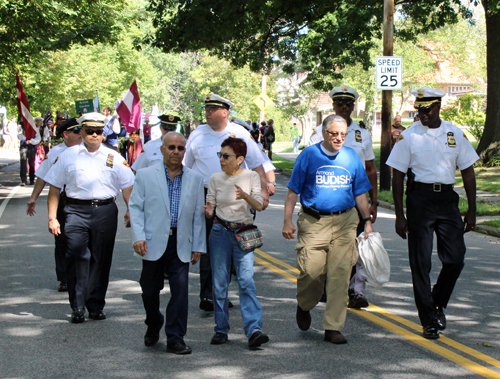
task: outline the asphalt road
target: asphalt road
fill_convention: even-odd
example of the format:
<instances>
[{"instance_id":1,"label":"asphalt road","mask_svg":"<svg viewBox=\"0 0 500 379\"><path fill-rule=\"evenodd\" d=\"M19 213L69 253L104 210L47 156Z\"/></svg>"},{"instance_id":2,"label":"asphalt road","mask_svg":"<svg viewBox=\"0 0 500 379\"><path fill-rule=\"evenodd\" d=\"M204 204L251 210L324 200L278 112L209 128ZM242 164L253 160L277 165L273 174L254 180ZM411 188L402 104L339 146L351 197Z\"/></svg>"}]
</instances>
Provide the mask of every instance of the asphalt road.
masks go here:
<instances>
[{"instance_id":1,"label":"asphalt road","mask_svg":"<svg viewBox=\"0 0 500 379\"><path fill-rule=\"evenodd\" d=\"M255 274L257 293L264 310L264 330L270 335L270 342L257 351L248 350L243 332L236 283L231 284L230 298L236 306L231 311L230 343L218 346L210 345L214 325L213 316L198 309L199 278L197 265L191 268L190 276L188 332L185 341L194 350L191 356L176 356L165 352L165 336L152 348L144 347L143 338L146 329L139 285L141 261L133 256L130 230L123 228L124 202L119 200L120 220L106 305L108 320L73 324L69 323L70 309L66 294L57 292L53 253L54 240L47 229L46 189L39 200L35 217L26 216L26 203L33 187L18 187L18 165L0 170L0 289L0 378L312 378L470 378L483 377L500 378L500 320L499 239L475 233L467 233L466 264L447 311L448 327L439 341L429 341L422 338L413 297L406 243L394 233L394 214L381 208L374 228L382 234L392 265L391 281L380 289L368 287L365 293L372 307L362 311L349 311L344 332L349 344L337 346L323 341L321 323L324 306L320 304L312 313L313 322L310 331L301 332L296 325L294 242L285 240L281 235L286 179L278 174L278 188L268 210L258 215L256 223L264 232L265 244L256 255ZM168 287L162 293L162 305L167 305ZM434 267L439 268L439 262L435 256Z\"/></svg>"}]
</instances>

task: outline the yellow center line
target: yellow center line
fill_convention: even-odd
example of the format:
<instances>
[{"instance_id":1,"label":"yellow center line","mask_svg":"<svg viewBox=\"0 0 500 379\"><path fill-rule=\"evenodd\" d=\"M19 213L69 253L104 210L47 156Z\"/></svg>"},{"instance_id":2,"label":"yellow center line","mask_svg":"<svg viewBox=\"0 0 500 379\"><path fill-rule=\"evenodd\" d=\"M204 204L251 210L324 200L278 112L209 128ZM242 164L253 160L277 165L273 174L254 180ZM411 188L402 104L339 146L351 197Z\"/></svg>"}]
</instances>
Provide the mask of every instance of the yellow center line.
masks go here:
<instances>
[{"instance_id":1,"label":"yellow center line","mask_svg":"<svg viewBox=\"0 0 500 379\"><path fill-rule=\"evenodd\" d=\"M422 329L420 325L396 315L389 311L372 304L368 307L370 311L348 309L353 312L421 346L426 348L467 369L487 378L496 378L500 379L500 374L456 353L453 352L434 342L417 335L374 314L377 313L386 317L420 333ZM256 248L255 253L268 261L255 256L255 262L270 269L272 271L295 283L297 282L297 277L269 262L272 262L296 274L300 272L294 267ZM497 360L440 334L439 342L446 344L468 355L500 369L500 361Z\"/></svg>"}]
</instances>

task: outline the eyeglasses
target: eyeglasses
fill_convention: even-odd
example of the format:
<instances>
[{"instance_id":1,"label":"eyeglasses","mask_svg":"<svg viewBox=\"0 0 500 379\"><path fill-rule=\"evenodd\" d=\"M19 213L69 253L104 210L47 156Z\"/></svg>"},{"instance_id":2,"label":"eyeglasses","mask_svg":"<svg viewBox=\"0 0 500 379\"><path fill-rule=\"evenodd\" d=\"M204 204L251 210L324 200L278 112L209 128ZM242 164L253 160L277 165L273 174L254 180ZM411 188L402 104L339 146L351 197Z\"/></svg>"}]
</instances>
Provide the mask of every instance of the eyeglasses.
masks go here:
<instances>
[{"instance_id":1,"label":"eyeglasses","mask_svg":"<svg viewBox=\"0 0 500 379\"><path fill-rule=\"evenodd\" d=\"M335 138L339 137L339 134L342 140L345 140L347 133L331 132L327 130L325 131L331 135L331 136Z\"/></svg>"},{"instance_id":2,"label":"eyeglasses","mask_svg":"<svg viewBox=\"0 0 500 379\"><path fill-rule=\"evenodd\" d=\"M235 156L235 157L238 155L232 154L222 154L221 152L217 152L217 156L220 158L224 158L222 159L227 160L230 158L228 157Z\"/></svg>"},{"instance_id":3,"label":"eyeglasses","mask_svg":"<svg viewBox=\"0 0 500 379\"><path fill-rule=\"evenodd\" d=\"M168 145L167 148L168 150L173 151L177 148L178 151L183 151L185 150L185 146L181 145Z\"/></svg>"},{"instance_id":4,"label":"eyeglasses","mask_svg":"<svg viewBox=\"0 0 500 379\"><path fill-rule=\"evenodd\" d=\"M205 112L208 113L212 113L220 109L224 109L223 107L213 106L206 106L205 108Z\"/></svg>"},{"instance_id":5,"label":"eyeglasses","mask_svg":"<svg viewBox=\"0 0 500 379\"><path fill-rule=\"evenodd\" d=\"M103 129L83 129L87 135L93 135L95 133L97 135L102 135L103 133Z\"/></svg>"},{"instance_id":6,"label":"eyeglasses","mask_svg":"<svg viewBox=\"0 0 500 379\"><path fill-rule=\"evenodd\" d=\"M429 112L435 107L439 105L439 103L434 103L428 106L418 105L420 104L414 105L414 108L420 112L426 113Z\"/></svg>"},{"instance_id":7,"label":"eyeglasses","mask_svg":"<svg viewBox=\"0 0 500 379\"><path fill-rule=\"evenodd\" d=\"M80 134L80 133L82 129L81 127L77 127L67 130L76 134Z\"/></svg>"},{"instance_id":8,"label":"eyeglasses","mask_svg":"<svg viewBox=\"0 0 500 379\"><path fill-rule=\"evenodd\" d=\"M341 106L345 105L349 106L349 107L354 105L355 101L353 100L335 100L334 103L339 106Z\"/></svg>"}]
</instances>

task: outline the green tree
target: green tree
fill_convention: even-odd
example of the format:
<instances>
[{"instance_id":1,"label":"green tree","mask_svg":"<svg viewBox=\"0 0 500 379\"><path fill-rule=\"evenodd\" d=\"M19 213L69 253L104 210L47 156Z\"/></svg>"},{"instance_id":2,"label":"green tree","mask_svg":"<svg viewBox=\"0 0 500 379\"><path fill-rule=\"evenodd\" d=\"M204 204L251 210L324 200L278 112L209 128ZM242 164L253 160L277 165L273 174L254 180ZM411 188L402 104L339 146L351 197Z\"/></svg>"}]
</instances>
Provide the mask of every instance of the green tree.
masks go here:
<instances>
[{"instance_id":1,"label":"green tree","mask_svg":"<svg viewBox=\"0 0 500 379\"><path fill-rule=\"evenodd\" d=\"M451 121L455 124L462 126L469 126L469 131L477 141L480 141L483 134L486 116L484 111L483 100L480 95L467 94L457 99L457 100L448 104L451 107L441 110L441 117L445 120Z\"/></svg>"},{"instance_id":2,"label":"green tree","mask_svg":"<svg viewBox=\"0 0 500 379\"><path fill-rule=\"evenodd\" d=\"M293 73L298 65L309 73L308 79L316 89L329 90L346 67L359 65L366 70L373 65L369 52L381 35L383 16L383 2L378 0L355 0L334 2L325 0L287 2L260 0L249 2L237 0L230 3L220 0L152 0L149 8L154 14L153 24L156 29L150 39L154 45L166 51L188 51L208 49L214 54L229 60L234 66L243 67L246 63L254 72L270 71L277 62L282 62L284 72ZM459 14L468 19L473 15L467 4L479 5L480 0L395 0L400 21L394 35L401 40L416 41L419 35L459 21ZM487 42L488 104L485 134L489 139L483 138L478 148L485 160L500 149L500 67L500 0L481 0L486 16ZM194 20L201 27L193 27Z\"/></svg>"}]
</instances>

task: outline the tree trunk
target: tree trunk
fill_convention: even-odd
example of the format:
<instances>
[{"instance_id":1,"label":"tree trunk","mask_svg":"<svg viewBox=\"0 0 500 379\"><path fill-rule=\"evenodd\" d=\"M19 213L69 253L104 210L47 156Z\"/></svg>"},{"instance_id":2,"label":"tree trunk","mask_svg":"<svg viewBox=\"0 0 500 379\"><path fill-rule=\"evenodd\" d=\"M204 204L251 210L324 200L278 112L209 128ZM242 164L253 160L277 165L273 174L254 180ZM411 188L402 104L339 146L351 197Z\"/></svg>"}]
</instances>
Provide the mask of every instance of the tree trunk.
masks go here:
<instances>
[{"instance_id":1,"label":"tree trunk","mask_svg":"<svg viewBox=\"0 0 500 379\"><path fill-rule=\"evenodd\" d=\"M486 120L483 135L477 148L477 152L481 157L485 164L495 155L500 153L500 47L500 12L495 13L488 11L488 8L493 8L493 4L497 1L487 0L481 0L485 11L486 24L487 44L487 103Z\"/></svg>"}]
</instances>

